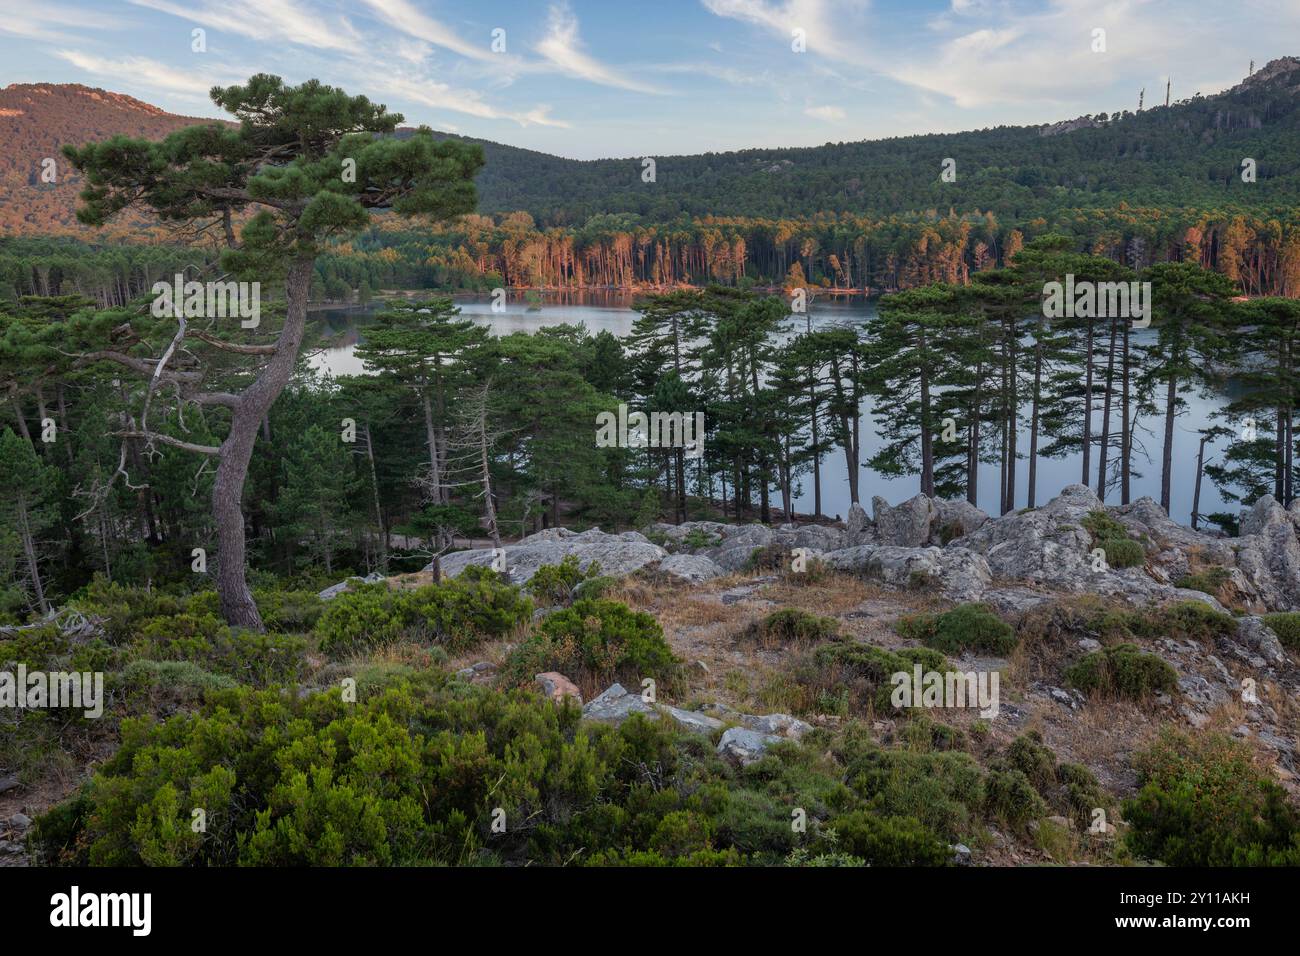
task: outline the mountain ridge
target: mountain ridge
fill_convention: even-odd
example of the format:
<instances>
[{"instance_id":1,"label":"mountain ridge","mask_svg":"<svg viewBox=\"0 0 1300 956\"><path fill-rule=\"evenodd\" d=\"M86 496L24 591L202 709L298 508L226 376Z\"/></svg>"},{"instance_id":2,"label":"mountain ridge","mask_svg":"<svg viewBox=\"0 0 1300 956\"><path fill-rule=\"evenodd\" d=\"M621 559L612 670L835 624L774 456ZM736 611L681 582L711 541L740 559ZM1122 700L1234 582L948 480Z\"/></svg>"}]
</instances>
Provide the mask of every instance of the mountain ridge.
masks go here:
<instances>
[{"instance_id":1,"label":"mountain ridge","mask_svg":"<svg viewBox=\"0 0 1300 956\"><path fill-rule=\"evenodd\" d=\"M763 148L657 156L655 182L643 183L641 158L576 160L483 139L436 131L434 135L482 145L488 162L478 179L482 214L526 211L544 226L574 227L597 215L626 215L664 223L685 216L807 217L830 213L886 215L952 207L1014 217L1038 216L1047 204L1064 200L1081 207L1141 202L1145 205L1291 204L1300 197L1300 57L1275 59L1228 90L1138 112L1102 113L1052 123L826 143L820 146ZM10 146L0 158L0 229L7 234L89 234L74 221L78 181L60 158L59 147L123 134L158 139L181 127L221 120L172 114L132 96L80 84L25 83L0 88L0 139ZM1240 188L1239 166L1246 154L1257 160L1260 174L1250 193ZM56 183L41 182L41 159L55 156L60 174ZM939 163L950 156L957 160L957 181L942 182Z\"/></svg>"}]
</instances>

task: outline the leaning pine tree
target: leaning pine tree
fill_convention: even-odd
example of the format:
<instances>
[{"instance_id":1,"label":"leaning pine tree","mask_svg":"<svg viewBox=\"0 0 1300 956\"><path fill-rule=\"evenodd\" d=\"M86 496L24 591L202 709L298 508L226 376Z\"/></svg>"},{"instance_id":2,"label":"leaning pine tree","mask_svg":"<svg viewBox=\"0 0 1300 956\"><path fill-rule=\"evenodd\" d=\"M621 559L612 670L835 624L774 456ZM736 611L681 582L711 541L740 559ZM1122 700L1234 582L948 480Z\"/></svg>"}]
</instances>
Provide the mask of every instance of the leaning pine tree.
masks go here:
<instances>
[{"instance_id":1,"label":"leaning pine tree","mask_svg":"<svg viewBox=\"0 0 1300 956\"><path fill-rule=\"evenodd\" d=\"M139 421L122 439L164 444L214 456L217 460L212 493L212 512L218 540L217 583L222 613L230 624L262 631L263 625L245 578L245 531L241 497L260 425L291 377L305 332L308 299L316 256L329 241L354 234L369 225L371 209L445 219L474 209L476 196L472 179L483 163L481 148L453 141L437 141L426 128L405 139L389 136L404 118L380 105L313 80L293 88L275 76L258 74L245 85L211 89L212 100L239 120L238 127L214 124L185 128L158 142L120 137L63 152L86 179L78 220L100 226L127 208L147 209L161 219L221 238L221 269L242 281L284 281L285 317L273 340L251 343L231 339L230 330L210 321L208 329L193 329L180 317L171 341L158 357L141 356L138 338L131 349L99 349L93 359L111 361L149 377ZM227 433L218 447L194 444L148 429L147 406L162 384L181 401L229 410ZM210 389L203 368L192 368L195 353L221 353L255 365L234 376L236 388ZM189 351L185 338L208 348Z\"/></svg>"}]
</instances>

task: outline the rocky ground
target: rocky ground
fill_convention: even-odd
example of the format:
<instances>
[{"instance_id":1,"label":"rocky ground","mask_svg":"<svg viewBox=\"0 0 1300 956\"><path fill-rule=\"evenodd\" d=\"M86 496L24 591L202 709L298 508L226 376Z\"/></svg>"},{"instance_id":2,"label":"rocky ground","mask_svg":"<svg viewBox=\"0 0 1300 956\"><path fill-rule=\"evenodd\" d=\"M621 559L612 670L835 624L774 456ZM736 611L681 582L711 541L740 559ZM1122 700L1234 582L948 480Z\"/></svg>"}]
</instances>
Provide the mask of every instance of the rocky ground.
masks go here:
<instances>
[{"instance_id":1,"label":"rocky ground","mask_svg":"<svg viewBox=\"0 0 1300 956\"><path fill-rule=\"evenodd\" d=\"M834 621L838 635L889 651L918 645L899 631L900 618L978 600L1022 633L1038 634L1002 657L970 653L948 655L960 671L999 672L1000 712L984 721L974 709L943 709L935 719L966 732L976 759L992 759L1021 734L1035 729L1061 762L1083 763L1117 799L1133 794L1138 780L1131 759L1166 726L1225 732L1243 741L1295 799L1299 799L1300 651L1283 646L1262 615L1300 609L1300 501L1287 510L1267 496L1242 513L1239 538L1222 537L1179 526L1147 497L1130 505L1105 507L1088 488L1074 484L1043 506L992 518L968 503L917 496L894 507L875 497L870 516L855 504L843 525L663 524L623 533L550 529L501 549L480 548L444 555L440 570L454 577L471 564L503 566L513 582L525 585L540 567L574 556L582 567L616 579L607 595L653 615L685 668L681 685L650 700L641 687L579 686L561 673L538 674L540 693L583 698L586 719L618 722L637 712L663 714L688 730L711 736L720 754L743 766L778 740L802 738L813 726L835 726L843 716L793 706L791 670L796 649L743 639L750 627L781 608L797 608ZM1177 672L1176 690L1137 701L1082 693L1063 679L1066 667L1103 645L1100 636L1067 623L1075 607L1152 609L1190 600L1232 615L1236 628L1209 640L1174 633L1143 636L1142 650L1158 655ZM44 795L0 778L0 866L27 864L22 840L31 818L72 788L72 780ZM990 845L976 849L974 862L993 865L1046 861L1043 848L995 831ZM503 640L450 663L469 681L490 683L512 647ZM873 735L883 744L905 743L909 719L888 711L868 715ZM1112 567L1097 516L1107 519L1107 533L1124 536L1128 567ZM432 580L429 571L388 579L391 587L412 587ZM354 577L320 593L327 601L361 580Z\"/></svg>"},{"instance_id":2,"label":"rocky ground","mask_svg":"<svg viewBox=\"0 0 1300 956\"><path fill-rule=\"evenodd\" d=\"M1034 728L1063 760L1086 764L1117 797L1131 795L1137 780L1129 759L1166 725L1221 730L1247 742L1292 794L1300 797L1297 745L1300 664L1262 620L1262 613L1300 610L1300 501L1288 511L1268 496L1242 513L1240 538L1216 536L1177 525L1148 497L1126 506L1105 507L1087 487L1074 484L1040 508L991 517L970 504L918 496L895 507L876 497L870 517L856 504L843 526L799 525L658 524L637 532L547 530L503 549L506 569L516 584L526 582L539 567L575 555L584 568L597 561L602 574L625 578L616 596L655 615L687 669L689 690L657 708L688 728L711 731L730 726L717 748L744 763L775 738L801 735L807 725L836 721L831 715L804 714L801 721L780 712L786 653L737 640L749 624L784 606L834 618L851 639L889 649L916 644L901 637L894 626L902 616L980 600L1013 624L1079 600L1140 609L1194 600L1235 615L1236 633L1210 642L1161 635L1141 643L1177 670L1178 690L1144 702L1091 698L1063 685L1063 668L1102 644L1089 634L1073 634L1049 652L1021 647L1007 657L952 657L961 670L997 670L1003 675L1001 713L990 722L989 752ZM1131 567L1113 568L1097 552L1100 541L1084 522L1101 512L1140 545L1140 559ZM586 703L587 717L616 720L652 706L617 684ZM443 573L493 561L493 551L485 549L444 556ZM798 557L831 568L805 584L792 566ZM943 721L966 728L978 719L973 711L946 710ZM885 713L872 724L883 741L898 732L898 722ZM1214 585L1203 590L1179 585L1211 571ZM486 680L494 663L474 658Z\"/></svg>"}]
</instances>

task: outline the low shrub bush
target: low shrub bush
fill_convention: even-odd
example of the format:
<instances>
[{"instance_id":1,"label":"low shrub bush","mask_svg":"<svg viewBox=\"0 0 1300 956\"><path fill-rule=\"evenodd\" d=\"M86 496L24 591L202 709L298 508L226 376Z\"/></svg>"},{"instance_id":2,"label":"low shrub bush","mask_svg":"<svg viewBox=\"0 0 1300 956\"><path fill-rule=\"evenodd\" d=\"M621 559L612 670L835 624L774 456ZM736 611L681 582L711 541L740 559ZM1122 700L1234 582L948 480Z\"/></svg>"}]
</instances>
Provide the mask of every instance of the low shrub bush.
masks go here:
<instances>
[{"instance_id":1,"label":"low shrub bush","mask_svg":"<svg viewBox=\"0 0 1300 956\"><path fill-rule=\"evenodd\" d=\"M948 654L957 654L968 650L1004 655L1014 649L1018 642L1014 629L999 618L990 606L980 603L966 603L943 613L906 616L899 621L897 629L901 636L921 641L930 647Z\"/></svg>"},{"instance_id":2,"label":"low shrub bush","mask_svg":"<svg viewBox=\"0 0 1300 956\"><path fill-rule=\"evenodd\" d=\"M1119 643L1088 654L1065 671L1066 683L1090 695L1099 693L1140 699L1157 692L1173 692L1177 686L1177 676L1173 666L1156 655L1140 651L1134 643Z\"/></svg>"}]
</instances>

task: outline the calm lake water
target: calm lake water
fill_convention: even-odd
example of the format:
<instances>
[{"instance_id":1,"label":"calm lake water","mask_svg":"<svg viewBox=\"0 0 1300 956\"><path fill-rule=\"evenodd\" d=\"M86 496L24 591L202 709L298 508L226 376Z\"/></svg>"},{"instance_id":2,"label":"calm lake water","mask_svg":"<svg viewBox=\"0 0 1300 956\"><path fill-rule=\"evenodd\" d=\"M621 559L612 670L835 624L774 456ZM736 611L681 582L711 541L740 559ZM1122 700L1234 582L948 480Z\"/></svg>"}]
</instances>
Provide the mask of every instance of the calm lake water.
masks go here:
<instances>
[{"instance_id":1,"label":"calm lake water","mask_svg":"<svg viewBox=\"0 0 1300 956\"><path fill-rule=\"evenodd\" d=\"M512 295L504 312L493 313L488 296L455 296L462 314L501 335L532 331L550 325L582 323L592 335L604 329L618 336L627 335L637 314L631 309L632 296L620 293L548 293L538 307ZM1172 517L1186 525L1190 520L1199 429L1210 423L1210 416L1227 401L1223 395L1183 394L1188 409L1177 419L1173 452ZM381 307L376 306L322 309L312 315L337 345L312 355L312 366L337 376L365 373L354 351L370 315ZM1159 500L1160 471L1158 458L1164 434L1162 414L1139 419L1134 441L1138 447L1133 484L1133 499L1147 495ZM845 323L860 324L876 313L875 300L861 297L821 297L810 304L808 316L813 328ZM825 456L821 466L823 513L843 517L850 506L846 461L838 448ZM1080 480L1081 457L1077 454L1067 458L1038 459L1037 502L1043 504L1066 485ZM869 512L873 494L897 503L919 492L919 477L885 478L866 467L860 489L861 500ZM979 506L991 514L998 513L998 465L981 465ZM863 460L870 458L881 447L873 428L871 399L863 404ZM1225 504L1207 476L1202 486L1201 514L1222 511L1236 512L1238 506ZM797 511L812 512L813 494L810 474L804 477L796 501ZM1028 460L1018 462L1016 506L1023 507L1027 500ZM1022 456L1026 453L1029 440L1027 408L1019 442ZM1155 335L1151 330L1136 330L1131 339L1140 345ZM1207 448L1207 462L1214 461L1225 443ZM808 318L791 319L799 332L806 328ZM1119 491L1108 492L1107 504L1119 503ZM1094 448L1090 484L1095 484L1096 453ZM1100 432L1100 410L1094 417L1094 436ZM1143 459L1142 450L1157 458L1154 464ZM1111 428L1118 428L1118 415L1114 417Z\"/></svg>"}]
</instances>

